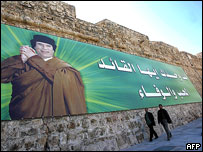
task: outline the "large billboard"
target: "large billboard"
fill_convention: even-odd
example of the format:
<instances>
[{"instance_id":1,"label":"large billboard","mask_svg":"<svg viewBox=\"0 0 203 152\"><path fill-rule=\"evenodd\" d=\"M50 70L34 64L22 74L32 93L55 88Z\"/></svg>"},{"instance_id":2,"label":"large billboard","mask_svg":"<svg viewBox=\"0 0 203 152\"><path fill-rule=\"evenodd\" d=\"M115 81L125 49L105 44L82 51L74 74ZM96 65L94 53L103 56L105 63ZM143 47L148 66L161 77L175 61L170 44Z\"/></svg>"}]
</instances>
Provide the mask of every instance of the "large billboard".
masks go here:
<instances>
[{"instance_id":1,"label":"large billboard","mask_svg":"<svg viewBox=\"0 0 203 152\"><path fill-rule=\"evenodd\" d=\"M196 102L202 102L202 99L181 67L176 66L153 60L121 52L114 50L72 40L12 26L1 24L1 120L8 120L45 117L53 116L74 115L88 113L96 113L145 108L146 107L156 107L160 104L165 105L169 105L182 104Z\"/></svg>"}]
</instances>

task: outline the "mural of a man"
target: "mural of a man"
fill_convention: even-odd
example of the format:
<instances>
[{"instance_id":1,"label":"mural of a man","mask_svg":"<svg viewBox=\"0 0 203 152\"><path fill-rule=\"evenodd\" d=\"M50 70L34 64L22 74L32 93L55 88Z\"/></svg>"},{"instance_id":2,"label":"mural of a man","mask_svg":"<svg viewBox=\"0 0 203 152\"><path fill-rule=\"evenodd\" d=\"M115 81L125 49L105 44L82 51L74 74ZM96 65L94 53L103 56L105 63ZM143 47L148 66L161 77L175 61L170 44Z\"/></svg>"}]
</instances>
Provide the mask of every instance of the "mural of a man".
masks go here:
<instances>
[{"instance_id":1,"label":"mural of a man","mask_svg":"<svg viewBox=\"0 0 203 152\"><path fill-rule=\"evenodd\" d=\"M11 119L17 119L39 117L55 116L59 116L71 114L82 114L87 112L84 91L84 86L79 72L67 63L61 60L54 56L54 52L56 49L55 41L47 36L39 35L34 35L32 40L30 41L32 48L28 46L20 46L20 55L13 56L6 59L1 63L1 83L6 83L11 82L12 86L12 97L9 106L9 112Z\"/></svg>"}]
</instances>

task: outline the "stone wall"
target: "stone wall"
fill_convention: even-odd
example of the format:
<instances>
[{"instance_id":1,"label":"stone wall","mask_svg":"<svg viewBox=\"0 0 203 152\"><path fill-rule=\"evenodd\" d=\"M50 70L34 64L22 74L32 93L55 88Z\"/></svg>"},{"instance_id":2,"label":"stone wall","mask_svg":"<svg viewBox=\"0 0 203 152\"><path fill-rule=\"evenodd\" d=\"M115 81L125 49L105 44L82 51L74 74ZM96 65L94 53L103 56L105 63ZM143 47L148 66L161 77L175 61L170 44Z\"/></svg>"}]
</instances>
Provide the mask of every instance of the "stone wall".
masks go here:
<instances>
[{"instance_id":1,"label":"stone wall","mask_svg":"<svg viewBox=\"0 0 203 152\"><path fill-rule=\"evenodd\" d=\"M54 35L100 46L116 50L171 64L182 67L201 96L202 96L202 58L193 55L185 52L181 52L175 47L163 42L158 42L150 41L147 36L105 19L95 24L90 23L77 18L76 17L75 7L59 1L1 1L1 23L15 26L36 31ZM143 118L144 114L144 109L134 110L114 112L108 113L90 114L68 117L49 118L28 120L12 121L1 121L1 150L85 150L119 150L141 142L148 137L148 129ZM171 129L189 122L202 116L202 103L194 103L190 104L178 105L164 107L168 111L172 118L173 122ZM159 135L165 131L158 125L155 128ZM158 108L153 108L149 110L154 113L156 119Z\"/></svg>"},{"instance_id":2,"label":"stone wall","mask_svg":"<svg viewBox=\"0 0 203 152\"><path fill-rule=\"evenodd\" d=\"M75 151L104 151L113 151L122 149L142 142L144 138L148 138L148 128L144 122L144 110L134 110L105 113L82 115L78 116L49 118L28 120L12 121L3 121L1 124L1 151L5 150L10 151L17 150L21 151L28 150L44 151L43 150L49 151L58 150L64 151L66 150ZM202 108L198 102L193 104L179 105L173 106L169 106L165 107L173 119L173 124L169 126L172 129L176 127L187 123L202 116ZM155 127L155 129L159 135L164 132L162 128L157 124ZM157 123L157 112L158 108L153 108L149 110L154 113L155 120Z\"/></svg>"},{"instance_id":3,"label":"stone wall","mask_svg":"<svg viewBox=\"0 0 203 152\"><path fill-rule=\"evenodd\" d=\"M198 59L199 58L202 58L202 52L201 52L197 54Z\"/></svg>"}]
</instances>

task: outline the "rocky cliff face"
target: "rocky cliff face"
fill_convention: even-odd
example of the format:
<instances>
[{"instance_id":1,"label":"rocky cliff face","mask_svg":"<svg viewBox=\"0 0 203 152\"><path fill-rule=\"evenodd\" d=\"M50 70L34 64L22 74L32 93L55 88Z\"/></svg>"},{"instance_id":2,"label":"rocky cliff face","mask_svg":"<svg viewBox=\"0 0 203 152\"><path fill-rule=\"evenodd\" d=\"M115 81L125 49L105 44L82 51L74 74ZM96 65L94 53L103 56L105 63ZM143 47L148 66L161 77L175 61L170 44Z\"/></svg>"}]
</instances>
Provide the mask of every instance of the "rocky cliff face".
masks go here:
<instances>
[{"instance_id":1,"label":"rocky cliff face","mask_svg":"<svg viewBox=\"0 0 203 152\"><path fill-rule=\"evenodd\" d=\"M181 52L175 47L163 42L158 42L150 41L147 36L123 26L110 21L106 19L94 24L76 18L75 7L62 2L54 1L1 1L1 23L41 32L88 43L136 55L182 67L201 96L202 96L202 58L190 54L185 52ZM144 110L131 110L127 111L123 111L107 113L91 114L68 117L38 119L14 121L1 121L1 150L88 150L118 150L143 141L143 139L148 137L148 129L143 118L144 114ZM170 106L165 107L171 115L173 122L171 129L191 121L202 116L202 103L189 104ZM155 128L159 135L164 132L158 125ZM154 113L155 119L158 108L153 108L149 110Z\"/></svg>"},{"instance_id":2,"label":"rocky cliff face","mask_svg":"<svg viewBox=\"0 0 203 152\"><path fill-rule=\"evenodd\" d=\"M198 58L202 58L202 52L201 52L196 55Z\"/></svg>"}]
</instances>

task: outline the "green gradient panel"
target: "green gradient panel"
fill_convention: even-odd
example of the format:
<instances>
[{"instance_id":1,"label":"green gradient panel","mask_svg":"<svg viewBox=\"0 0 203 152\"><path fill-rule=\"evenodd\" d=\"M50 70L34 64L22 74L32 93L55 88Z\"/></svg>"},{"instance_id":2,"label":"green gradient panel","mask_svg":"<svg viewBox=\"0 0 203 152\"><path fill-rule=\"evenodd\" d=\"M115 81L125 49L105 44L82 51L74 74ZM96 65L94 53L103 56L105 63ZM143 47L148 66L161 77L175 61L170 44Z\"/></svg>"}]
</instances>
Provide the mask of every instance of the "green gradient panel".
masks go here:
<instances>
[{"instance_id":1,"label":"green gradient panel","mask_svg":"<svg viewBox=\"0 0 203 152\"><path fill-rule=\"evenodd\" d=\"M186 80L182 80L179 78L170 78L162 76L160 70L163 70L169 74L174 76L174 74L187 77L182 68L175 66L133 55L128 54L113 50L89 44L42 33L1 24L1 62L7 58L19 54L19 49L21 45L30 45L30 41L36 33L47 36L55 40L57 47L55 54L58 57L71 65L80 72L85 88L85 95L88 113L108 112L113 111L136 109L148 107L157 107L158 104L169 105L182 104L196 102L202 102L202 99L188 78ZM12 89L12 85L10 84L1 84L1 120L11 120L8 112ZM132 72L120 71L117 69L113 70L104 68L99 68L99 64L101 64L101 58L106 65L112 65L110 57L115 65L115 59L119 67L123 67L125 65L120 60L125 60L125 63L129 63L134 66L135 73L133 69ZM166 87L168 87L176 93L177 100L172 92L171 92L170 96L165 97L166 99L162 96L150 97L146 97L144 90L149 93L158 93L154 85L165 93L169 93ZM147 74L141 74L137 66L138 64L141 70L147 72L147 69L152 72L156 68L157 74L151 77ZM182 91L185 88L189 94L181 97L177 93ZM140 89L142 93L138 93ZM142 89L142 85L144 89Z\"/></svg>"}]
</instances>

